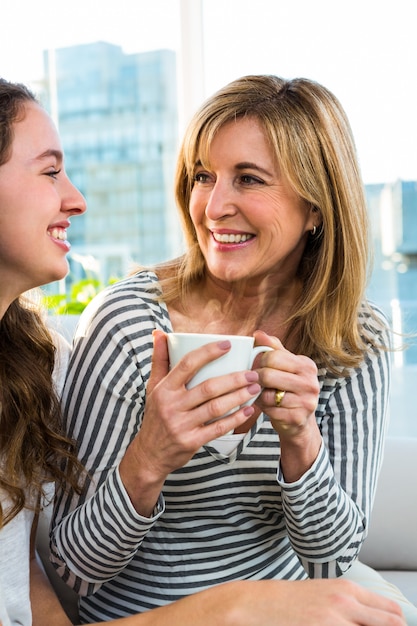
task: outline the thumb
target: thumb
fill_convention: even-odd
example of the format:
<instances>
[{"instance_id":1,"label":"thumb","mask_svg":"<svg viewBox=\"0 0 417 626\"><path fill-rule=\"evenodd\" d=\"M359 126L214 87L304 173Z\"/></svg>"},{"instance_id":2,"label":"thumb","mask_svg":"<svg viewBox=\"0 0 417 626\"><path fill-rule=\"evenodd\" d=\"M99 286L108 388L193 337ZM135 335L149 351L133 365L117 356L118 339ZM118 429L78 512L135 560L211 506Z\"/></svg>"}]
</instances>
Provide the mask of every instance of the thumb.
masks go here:
<instances>
[{"instance_id":1,"label":"thumb","mask_svg":"<svg viewBox=\"0 0 417 626\"><path fill-rule=\"evenodd\" d=\"M258 330L254 332L255 341L255 345L266 345L271 347L277 350L281 349L285 350L284 346L278 338L274 336L269 335L263 331Z\"/></svg>"},{"instance_id":2,"label":"thumb","mask_svg":"<svg viewBox=\"0 0 417 626\"><path fill-rule=\"evenodd\" d=\"M153 350L151 370L150 376L147 387L147 393L149 394L156 386L169 372L169 361L166 337L163 331L155 329L152 334L153 336Z\"/></svg>"}]
</instances>

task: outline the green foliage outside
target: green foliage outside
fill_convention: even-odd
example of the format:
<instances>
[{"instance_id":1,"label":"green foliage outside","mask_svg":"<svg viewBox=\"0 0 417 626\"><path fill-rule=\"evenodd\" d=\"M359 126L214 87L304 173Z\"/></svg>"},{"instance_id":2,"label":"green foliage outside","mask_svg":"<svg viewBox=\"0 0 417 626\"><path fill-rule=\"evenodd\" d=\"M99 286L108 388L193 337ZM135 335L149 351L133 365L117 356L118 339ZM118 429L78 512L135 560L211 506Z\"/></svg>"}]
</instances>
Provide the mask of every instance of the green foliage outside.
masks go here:
<instances>
[{"instance_id":1,"label":"green foliage outside","mask_svg":"<svg viewBox=\"0 0 417 626\"><path fill-rule=\"evenodd\" d=\"M107 286L98 279L89 277L78 281L72 284L68 293L62 294L47 294L43 296L43 304L48 310L50 314L57 315L77 315L81 314L91 300L101 291ZM114 279L110 279L108 284L112 284L118 281L117 277Z\"/></svg>"}]
</instances>

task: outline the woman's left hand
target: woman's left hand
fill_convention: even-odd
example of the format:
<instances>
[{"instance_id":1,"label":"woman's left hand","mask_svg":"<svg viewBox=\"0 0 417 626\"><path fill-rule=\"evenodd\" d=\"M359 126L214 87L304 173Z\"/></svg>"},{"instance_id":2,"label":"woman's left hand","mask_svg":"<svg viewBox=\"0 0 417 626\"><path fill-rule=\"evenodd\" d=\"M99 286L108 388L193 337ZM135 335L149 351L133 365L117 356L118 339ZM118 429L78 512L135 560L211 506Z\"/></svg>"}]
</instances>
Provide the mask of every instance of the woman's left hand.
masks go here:
<instances>
[{"instance_id":1,"label":"woman's left hand","mask_svg":"<svg viewBox=\"0 0 417 626\"><path fill-rule=\"evenodd\" d=\"M256 401L257 406L268 415L274 428L279 433L281 448L281 467L287 482L292 482L300 478L305 471L309 468L317 457L322 441L315 416L319 393L319 384L316 364L308 356L296 355L284 348L279 339L268 335L262 331L255 331L256 344L272 346L273 350L262 354L258 367L259 381L264 390Z\"/></svg>"}]
</instances>

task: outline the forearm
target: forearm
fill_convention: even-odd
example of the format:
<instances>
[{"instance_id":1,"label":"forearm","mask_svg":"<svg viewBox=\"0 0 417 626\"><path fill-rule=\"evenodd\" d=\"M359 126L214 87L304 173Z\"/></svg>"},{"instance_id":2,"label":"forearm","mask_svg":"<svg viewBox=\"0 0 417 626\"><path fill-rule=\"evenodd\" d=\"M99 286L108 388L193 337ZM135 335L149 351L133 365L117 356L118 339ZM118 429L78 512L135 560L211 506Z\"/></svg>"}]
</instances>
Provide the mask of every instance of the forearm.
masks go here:
<instances>
[{"instance_id":1,"label":"forearm","mask_svg":"<svg viewBox=\"0 0 417 626\"><path fill-rule=\"evenodd\" d=\"M367 358L362 367L354 371L351 377L337 381L325 380L323 386L326 390L321 393L317 416L323 440L323 446L315 464L298 482L286 484L284 475L279 476L283 492L283 504L288 522L287 526L291 541L310 576L337 576L346 571L358 552L366 536L374 493L381 460L381 455L386 419L386 386L383 375L388 376L383 366L384 357ZM305 527L308 519L308 532Z\"/></svg>"},{"instance_id":2,"label":"forearm","mask_svg":"<svg viewBox=\"0 0 417 626\"><path fill-rule=\"evenodd\" d=\"M203 626L304 626L307 621L310 626L334 625L338 624L371 626L377 624L381 626L406 626L398 605L390 600L346 581L337 580L295 581L284 581L265 580L261 581L240 581L217 586L163 607L145 613L111 621L112 626ZM106 626L104 622L94 626Z\"/></svg>"},{"instance_id":3,"label":"forearm","mask_svg":"<svg viewBox=\"0 0 417 626\"><path fill-rule=\"evenodd\" d=\"M122 330L117 326L118 313L108 300L96 314L93 309L87 322L92 336L77 336L69 368L63 396L63 410L69 435L79 442L79 455L89 475L82 497L61 491L57 495L52 523L53 531L52 560L60 576L65 576L70 586L81 585L80 593L87 596L125 568L163 508L157 493L154 501L144 509L149 515L138 513L118 474L118 469L142 418L146 385L141 370L149 371L152 349L140 318L136 319L141 301L134 297L129 308L130 322ZM131 355L140 355L140 363ZM154 516L151 511L160 504Z\"/></svg>"},{"instance_id":4,"label":"forearm","mask_svg":"<svg viewBox=\"0 0 417 626\"><path fill-rule=\"evenodd\" d=\"M165 477L155 478L149 467L144 466L141 461L137 438L129 446L119 466L119 473L125 489L133 506L138 514L145 517L151 517L153 516L164 485Z\"/></svg>"},{"instance_id":5,"label":"forearm","mask_svg":"<svg viewBox=\"0 0 417 626\"><path fill-rule=\"evenodd\" d=\"M356 556L363 540L366 526L363 513L344 491L335 477L326 449L323 444L316 461L307 473L299 480L293 483L285 483L282 474L278 473L278 479L281 485L283 505L289 537L293 547L310 577L338 576L345 571Z\"/></svg>"},{"instance_id":6,"label":"forearm","mask_svg":"<svg viewBox=\"0 0 417 626\"><path fill-rule=\"evenodd\" d=\"M48 623L58 626L71 626L71 622L65 613L54 591L51 586L38 557L36 555L31 558L30 567L30 592L33 626L45 626L45 616L48 616Z\"/></svg>"},{"instance_id":7,"label":"forearm","mask_svg":"<svg viewBox=\"0 0 417 626\"><path fill-rule=\"evenodd\" d=\"M88 595L95 592L102 584L115 576L126 567L136 553L144 537L163 511L163 501L159 502L152 517L146 518L139 515L132 505L116 470L109 475L106 482L85 502L61 519L61 512L67 509L67 500L58 498L58 510L54 511L52 523L52 561L60 576L69 577L67 582L70 586L81 585L79 591L80 595Z\"/></svg>"},{"instance_id":8,"label":"forearm","mask_svg":"<svg viewBox=\"0 0 417 626\"><path fill-rule=\"evenodd\" d=\"M312 467L318 456L322 443L322 438L316 422L313 415L311 422L312 426L308 428L308 432L303 432L298 435L286 436L285 432L280 432L280 466L283 477L287 483L293 483L299 480Z\"/></svg>"},{"instance_id":9,"label":"forearm","mask_svg":"<svg viewBox=\"0 0 417 626\"><path fill-rule=\"evenodd\" d=\"M287 626L287 622L278 617L278 605L286 603L284 585L275 581L261 582L238 581L215 586L162 607L139 614L111 621L112 626L164 626L168 624L172 626L234 626L257 626L261 623L265 626ZM101 622L93 626L103 626L108 622Z\"/></svg>"}]
</instances>

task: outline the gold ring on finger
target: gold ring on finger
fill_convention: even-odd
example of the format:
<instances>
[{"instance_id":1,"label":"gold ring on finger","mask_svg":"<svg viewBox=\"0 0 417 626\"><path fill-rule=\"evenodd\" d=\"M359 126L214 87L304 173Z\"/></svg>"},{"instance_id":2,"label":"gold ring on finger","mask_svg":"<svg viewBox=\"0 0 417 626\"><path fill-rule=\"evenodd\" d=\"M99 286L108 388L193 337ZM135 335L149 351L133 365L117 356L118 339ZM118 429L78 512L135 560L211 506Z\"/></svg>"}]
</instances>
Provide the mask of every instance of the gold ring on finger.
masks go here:
<instances>
[{"instance_id":1,"label":"gold ring on finger","mask_svg":"<svg viewBox=\"0 0 417 626\"><path fill-rule=\"evenodd\" d=\"M285 395L286 391L282 391L277 389L275 392L275 405L278 409L279 408Z\"/></svg>"}]
</instances>

